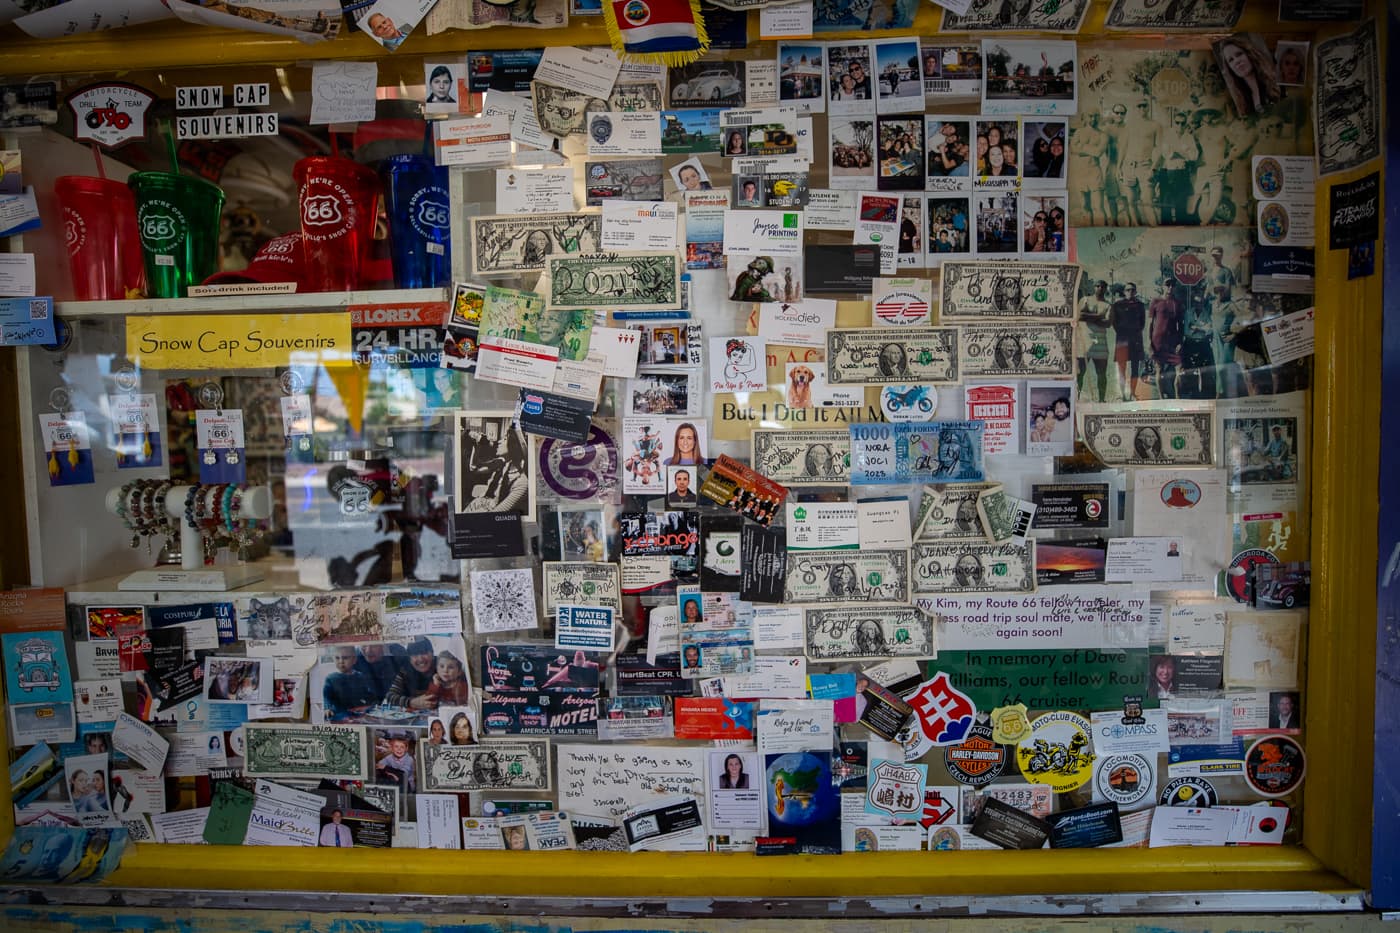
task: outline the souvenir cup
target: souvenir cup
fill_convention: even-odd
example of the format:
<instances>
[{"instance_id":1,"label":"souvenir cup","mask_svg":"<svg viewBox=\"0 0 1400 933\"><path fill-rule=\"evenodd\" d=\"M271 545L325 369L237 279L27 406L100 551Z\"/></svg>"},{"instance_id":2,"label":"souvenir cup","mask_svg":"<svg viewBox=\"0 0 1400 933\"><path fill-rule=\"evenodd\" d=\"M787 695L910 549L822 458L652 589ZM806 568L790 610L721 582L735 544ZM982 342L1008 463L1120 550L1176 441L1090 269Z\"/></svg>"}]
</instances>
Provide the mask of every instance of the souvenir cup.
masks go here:
<instances>
[{"instance_id":1,"label":"souvenir cup","mask_svg":"<svg viewBox=\"0 0 1400 933\"><path fill-rule=\"evenodd\" d=\"M380 188L378 176L366 166L338 156L311 156L298 161L292 171L298 188L306 266L307 289L311 291L348 291L357 289L372 246Z\"/></svg>"},{"instance_id":2,"label":"souvenir cup","mask_svg":"<svg viewBox=\"0 0 1400 933\"><path fill-rule=\"evenodd\" d=\"M136 202L129 187L123 182L88 176L61 176L54 181L54 192L62 213L65 242L68 251L75 299L80 301L113 300L141 297L145 291L144 259L138 234Z\"/></svg>"},{"instance_id":3,"label":"souvenir cup","mask_svg":"<svg viewBox=\"0 0 1400 933\"><path fill-rule=\"evenodd\" d=\"M385 178L386 206L390 230L390 250L396 288L443 287L451 282L450 259L450 206L448 190L448 169L435 165L430 157L414 154L394 156L384 161L381 171Z\"/></svg>"},{"instance_id":4,"label":"souvenir cup","mask_svg":"<svg viewBox=\"0 0 1400 933\"><path fill-rule=\"evenodd\" d=\"M185 297L189 287L200 283L218 270L221 212L225 197L222 190L209 182L175 173L157 172L139 172L130 176L128 183L135 197L139 237L144 254L148 297L159 298Z\"/></svg>"}]
</instances>

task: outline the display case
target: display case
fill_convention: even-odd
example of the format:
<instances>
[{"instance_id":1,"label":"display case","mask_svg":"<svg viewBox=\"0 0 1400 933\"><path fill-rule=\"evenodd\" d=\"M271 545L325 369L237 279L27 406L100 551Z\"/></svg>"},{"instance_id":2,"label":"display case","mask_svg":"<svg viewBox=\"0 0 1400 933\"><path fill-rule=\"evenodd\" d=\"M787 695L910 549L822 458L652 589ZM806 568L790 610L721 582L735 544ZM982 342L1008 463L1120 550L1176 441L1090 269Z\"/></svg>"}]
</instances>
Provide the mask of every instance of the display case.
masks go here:
<instances>
[{"instance_id":1,"label":"display case","mask_svg":"<svg viewBox=\"0 0 1400 933\"><path fill-rule=\"evenodd\" d=\"M121 684L122 708L171 742L162 780L125 752L104 763L160 815L120 820L135 837L105 884L138 901L147 888L544 898L892 899L917 912L1010 895L1143 894L1148 909L1231 905L1227 892L1268 892L1271 909L1356 909L1370 876L1369 826L1374 604L1380 285L1327 243L1321 209L1314 242L1264 238L1275 202L1291 222L1376 168L1327 151L1314 183L1315 73L1242 103L1211 42L1255 33L1268 51L1355 34L1358 23L1290 23L1251 3L1238 23L1188 32L1124 23L1093 2L1084 20L1008 34L975 2L969 32L926 3L897 30L830 29L791 39L749 38L691 63L618 78L657 89L594 107L536 83L537 108L501 102L519 62L498 50L609 44L601 25L418 34L391 56L359 34L320 45L165 25L6 46L7 81L57 74L63 96L150 48L150 64L121 80L154 93L150 138L99 157L106 178L161 170L177 89L267 83L280 136L177 144L179 169L222 185L224 268L247 263L274 235L307 230L307 175L293 165L332 154L386 172L482 104L542 121L584 119L556 150L507 141L504 159L448 168L450 282L395 289L399 207L368 211L360 290L76 301L53 179L93 171L66 113L53 128L4 131L37 195L42 225L11 247L38 256L40 294L53 292L59 343L15 349L23 478L9 500L24 520L32 585L63 589L74 680ZM315 62L377 60L376 120L327 128L309 123ZM298 806L322 792L301 847L268 860L234 806ZM22 785L5 819L94 825L61 781L36 798ZM589 111L618 122L654 109L659 156L615 156ZM354 766L302 770L279 749L314 735L320 756L351 742ZM1263 334L1311 307L1312 352L1288 352ZM461 74L456 111L424 114L437 62ZM83 758L110 721L85 712L56 759ZM1268 197L1268 158L1296 198ZM1315 255L1312 289L1283 266ZM237 411L241 441L211 434ZM171 659L168 623L185 631Z\"/></svg>"}]
</instances>

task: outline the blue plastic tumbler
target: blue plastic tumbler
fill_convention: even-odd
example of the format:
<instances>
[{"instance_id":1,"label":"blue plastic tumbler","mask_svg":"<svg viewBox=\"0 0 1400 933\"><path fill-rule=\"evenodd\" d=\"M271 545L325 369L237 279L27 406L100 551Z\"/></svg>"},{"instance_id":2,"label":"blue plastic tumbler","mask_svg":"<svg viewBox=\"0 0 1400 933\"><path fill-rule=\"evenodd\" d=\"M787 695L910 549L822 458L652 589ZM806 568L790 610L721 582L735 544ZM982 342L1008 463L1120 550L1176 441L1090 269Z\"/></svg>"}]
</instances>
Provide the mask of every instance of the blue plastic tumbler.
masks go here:
<instances>
[{"instance_id":1,"label":"blue plastic tumbler","mask_svg":"<svg viewBox=\"0 0 1400 933\"><path fill-rule=\"evenodd\" d=\"M447 168L435 165L432 157L416 154L392 156L384 161L381 171L385 178L386 206L390 230L390 250L396 288L443 287L451 283L450 205Z\"/></svg>"}]
</instances>

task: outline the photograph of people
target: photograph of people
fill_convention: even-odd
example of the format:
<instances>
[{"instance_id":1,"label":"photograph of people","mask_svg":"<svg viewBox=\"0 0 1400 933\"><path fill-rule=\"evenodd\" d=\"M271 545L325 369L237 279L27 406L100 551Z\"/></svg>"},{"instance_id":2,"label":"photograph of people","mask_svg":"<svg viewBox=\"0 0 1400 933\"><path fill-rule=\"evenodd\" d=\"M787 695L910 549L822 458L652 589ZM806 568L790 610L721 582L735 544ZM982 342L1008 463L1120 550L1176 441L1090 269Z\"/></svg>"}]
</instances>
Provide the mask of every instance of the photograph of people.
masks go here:
<instances>
[{"instance_id":1,"label":"photograph of people","mask_svg":"<svg viewBox=\"0 0 1400 933\"><path fill-rule=\"evenodd\" d=\"M451 68L445 64L438 64L432 68L426 83L427 91L425 102L430 105L439 105L446 104L455 105L457 101L453 93L456 81Z\"/></svg>"},{"instance_id":2,"label":"photograph of people","mask_svg":"<svg viewBox=\"0 0 1400 933\"><path fill-rule=\"evenodd\" d=\"M527 471L528 443L522 430L511 424L509 416L486 418L464 416L461 421L460 477L458 509L464 512L504 513L509 512L528 513L530 481Z\"/></svg>"},{"instance_id":3,"label":"photograph of people","mask_svg":"<svg viewBox=\"0 0 1400 933\"><path fill-rule=\"evenodd\" d=\"M1285 730L1297 730L1301 728L1301 714L1299 708L1299 694L1295 692L1281 692L1271 694L1271 704L1268 724L1270 729Z\"/></svg>"},{"instance_id":4,"label":"photograph of people","mask_svg":"<svg viewBox=\"0 0 1400 933\"><path fill-rule=\"evenodd\" d=\"M462 711L455 714L449 724L448 733L451 745L474 745L478 744L471 719L467 712Z\"/></svg>"},{"instance_id":5,"label":"photograph of people","mask_svg":"<svg viewBox=\"0 0 1400 933\"><path fill-rule=\"evenodd\" d=\"M703 615L701 599L698 595L690 595L683 598L681 610L681 624L687 626L697 626L703 621Z\"/></svg>"},{"instance_id":6,"label":"photograph of people","mask_svg":"<svg viewBox=\"0 0 1400 933\"><path fill-rule=\"evenodd\" d=\"M726 756L724 763L724 769L720 779L720 787L724 789L749 789L749 775L745 772L742 758L737 754L731 754Z\"/></svg>"},{"instance_id":7,"label":"photograph of people","mask_svg":"<svg viewBox=\"0 0 1400 933\"><path fill-rule=\"evenodd\" d=\"M1158 655L1150 658L1149 671L1148 695L1153 698L1164 699L1174 699L1176 694L1175 673L1175 661L1171 656L1163 655Z\"/></svg>"},{"instance_id":8,"label":"photograph of people","mask_svg":"<svg viewBox=\"0 0 1400 933\"><path fill-rule=\"evenodd\" d=\"M379 9L389 5L381 2L375 5L374 11L360 23L361 28L387 50L395 52L407 37L406 33L397 25L394 20Z\"/></svg>"},{"instance_id":9,"label":"photograph of people","mask_svg":"<svg viewBox=\"0 0 1400 933\"><path fill-rule=\"evenodd\" d=\"M666 497L666 506L674 508L687 508L694 507L697 503L696 493L692 487L692 470L684 467L669 467L668 471L669 479Z\"/></svg>"},{"instance_id":10,"label":"photograph of people","mask_svg":"<svg viewBox=\"0 0 1400 933\"><path fill-rule=\"evenodd\" d=\"M342 823L343 815L341 809L334 809L331 814L331 821L323 826L319 838L319 845L325 847L353 847L353 839L350 828Z\"/></svg>"},{"instance_id":11,"label":"photograph of people","mask_svg":"<svg viewBox=\"0 0 1400 933\"><path fill-rule=\"evenodd\" d=\"M1305 84L1306 68L1309 47L1309 43L1301 42L1279 41L1276 46L1275 57L1279 84L1283 86L1301 86Z\"/></svg>"},{"instance_id":12,"label":"photograph of people","mask_svg":"<svg viewBox=\"0 0 1400 933\"><path fill-rule=\"evenodd\" d=\"M1263 111L1282 97L1274 60L1258 37L1252 34L1241 34L1214 42L1213 47L1226 88L1240 116L1245 117Z\"/></svg>"},{"instance_id":13,"label":"photograph of people","mask_svg":"<svg viewBox=\"0 0 1400 933\"><path fill-rule=\"evenodd\" d=\"M441 719L433 719L429 727L428 744L436 746L447 744L446 733L446 729Z\"/></svg>"},{"instance_id":14,"label":"photograph of people","mask_svg":"<svg viewBox=\"0 0 1400 933\"><path fill-rule=\"evenodd\" d=\"M704 460L701 448L699 433L695 425L690 422L683 422L676 429L673 440L671 457L665 461L667 466L686 465L691 466L700 465Z\"/></svg>"},{"instance_id":15,"label":"photograph of people","mask_svg":"<svg viewBox=\"0 0 1400 933\"><path fill-rule=\"evenodd\" d=\"M671 169L672 178L679 191L688 191L711 190L712 184L707 174L696 157L688 159Z\"/></svg>"},{"instance_id":16,"label":"photograph of people","mask_svg":"<svg viewBox=\"0 0 1400 933\"><path fill-rule=\"evenodd\" d=\"M683 667L687 670L699 670L701 667L701 657L700 648L695 645L688 645L684 647L683 656Z\"/></svg>"},{"instance_id":17,"label":"photograph of people","mask_svg":"<svg viewBox=\"0 0 1400 933\"><path fill-rule=\"evenodd\" d=\"M724 153L727 156L739 156L746 155L747 151L745 134L739 130L731 130L726 137L726 147Z\"/></svg>"}]
</instances>

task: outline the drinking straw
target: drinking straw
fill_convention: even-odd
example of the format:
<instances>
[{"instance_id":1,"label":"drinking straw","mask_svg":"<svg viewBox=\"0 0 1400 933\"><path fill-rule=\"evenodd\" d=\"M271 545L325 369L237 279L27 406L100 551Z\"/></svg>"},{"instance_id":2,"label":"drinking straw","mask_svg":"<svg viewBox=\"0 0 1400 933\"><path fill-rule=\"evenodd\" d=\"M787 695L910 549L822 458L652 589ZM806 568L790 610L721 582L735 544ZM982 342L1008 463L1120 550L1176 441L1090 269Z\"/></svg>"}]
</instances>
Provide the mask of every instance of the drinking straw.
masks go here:
<instances>
[{"instance_id":1,"label":"drinking straw","mask_svg":"<svg viewBox=\"0 0 1400 933\"><path fill-rule=\"evenodd\" d=\"M98 175L100 179L105 181L107 177L105 173L105 168L100 150L97 143L94 141L89 144L95 160Z\"/></svg>"},{"instance_id":2,"label":"drinking straw","mask_svg":"<svg viewBox=\"0 0 1400 933\"><path fill-rule=\"evenodd\" d=\"M164 127L164 133L171 165L171 172L177 174L180 172L176 140L170 123L167 122Z\"/></svg>"}]
</instances>

